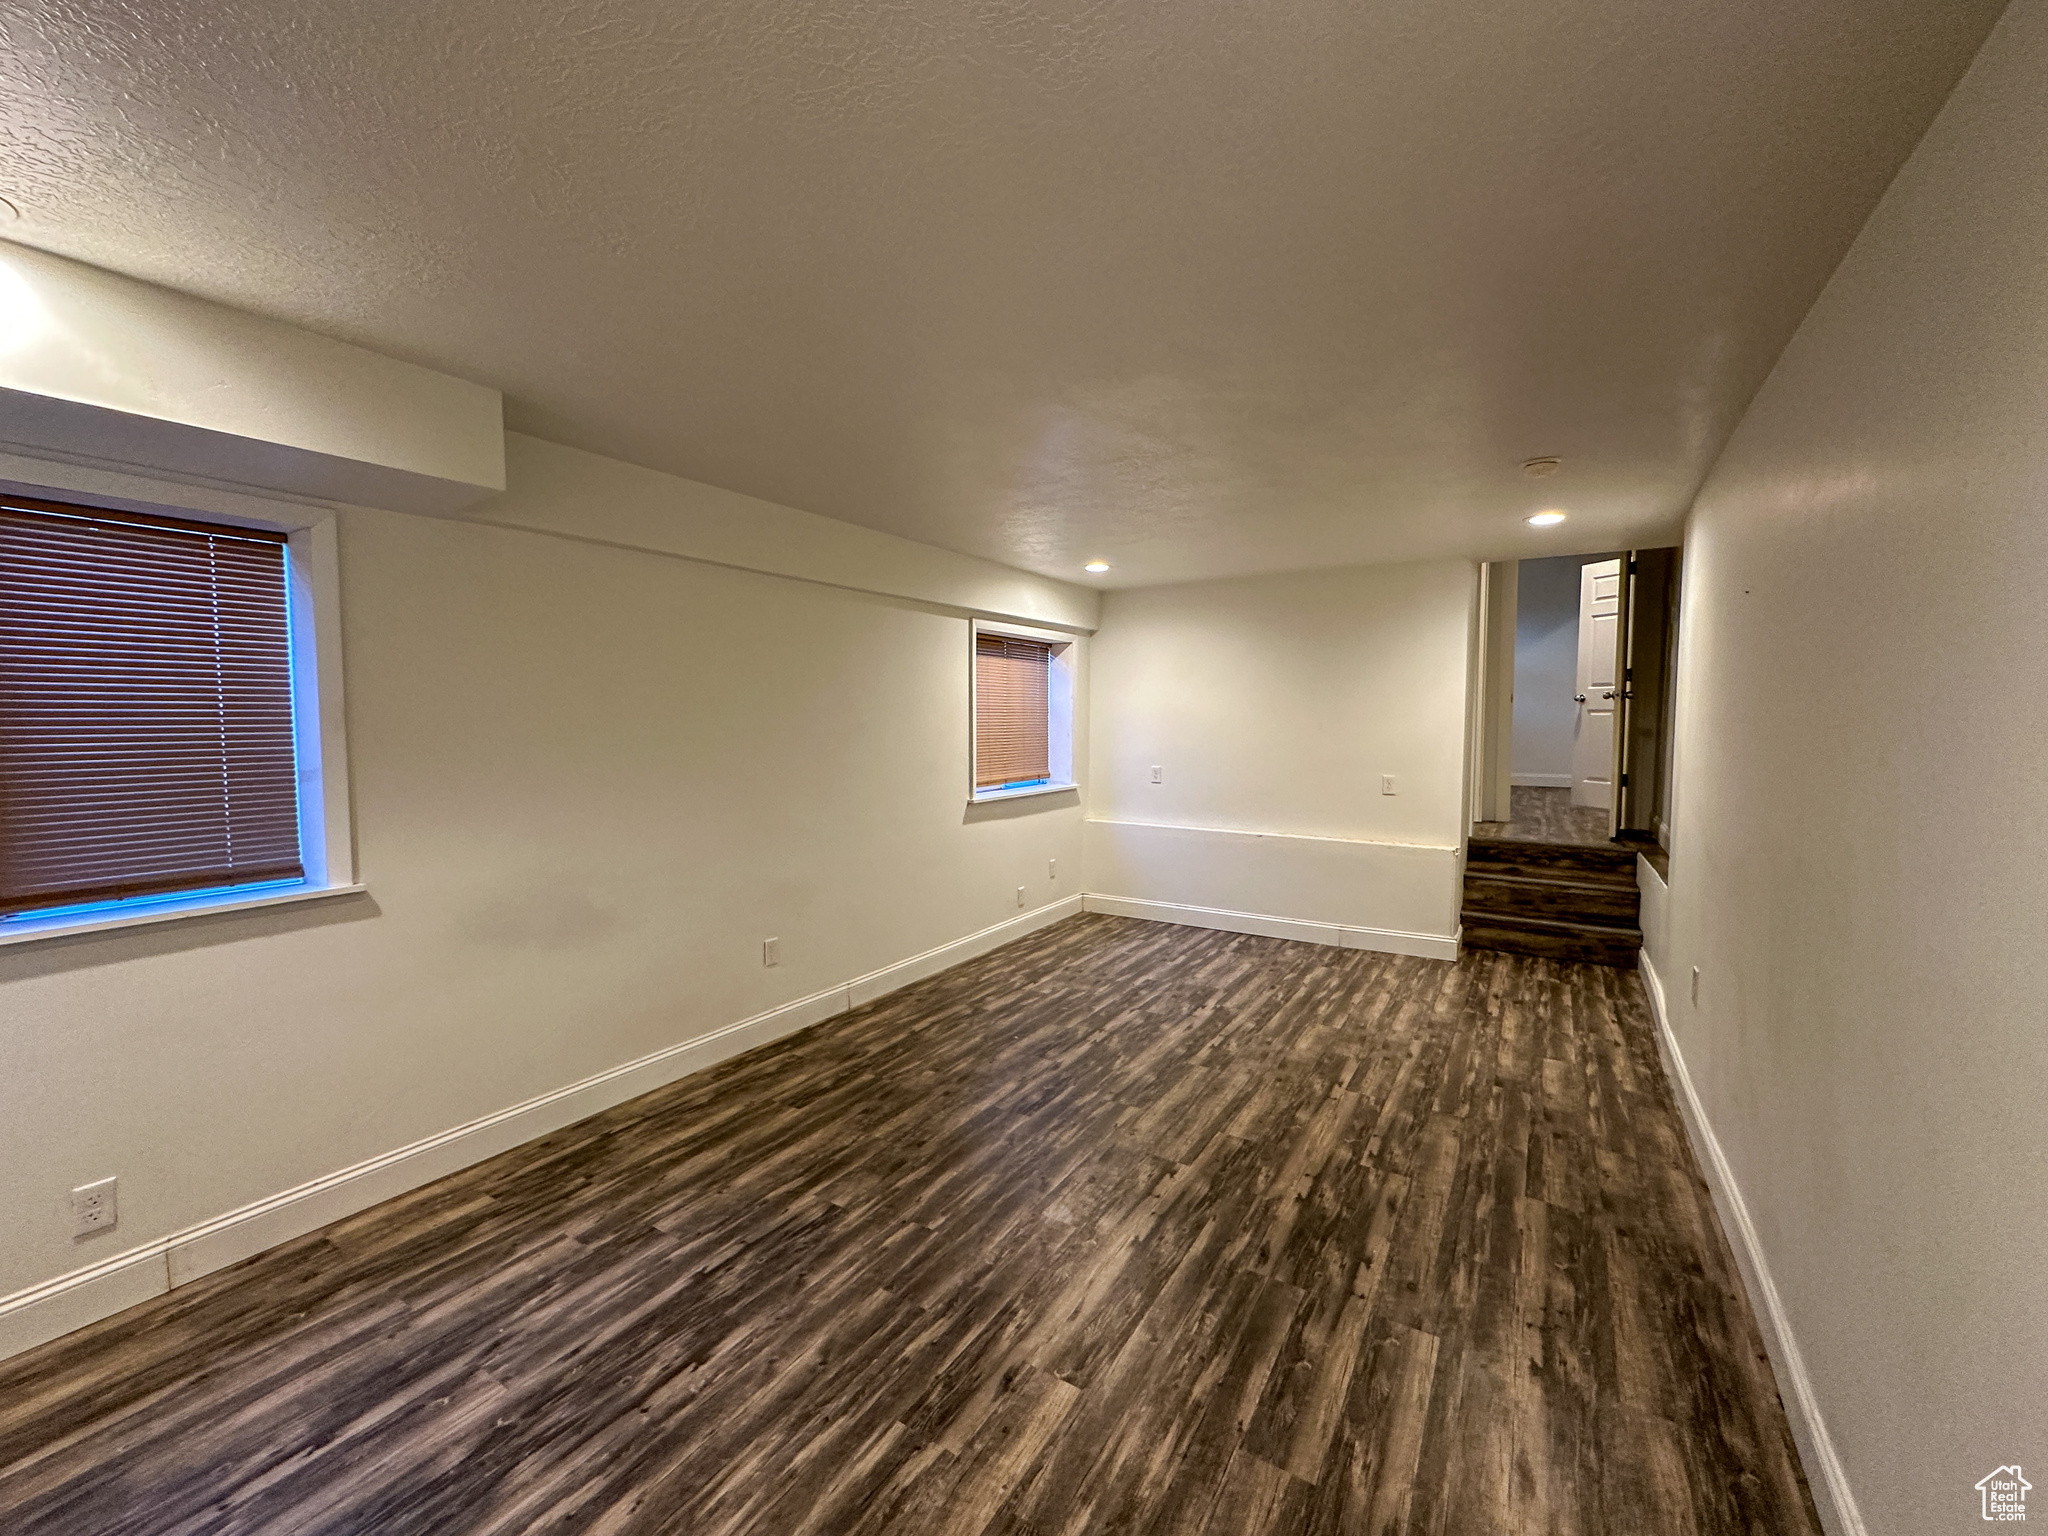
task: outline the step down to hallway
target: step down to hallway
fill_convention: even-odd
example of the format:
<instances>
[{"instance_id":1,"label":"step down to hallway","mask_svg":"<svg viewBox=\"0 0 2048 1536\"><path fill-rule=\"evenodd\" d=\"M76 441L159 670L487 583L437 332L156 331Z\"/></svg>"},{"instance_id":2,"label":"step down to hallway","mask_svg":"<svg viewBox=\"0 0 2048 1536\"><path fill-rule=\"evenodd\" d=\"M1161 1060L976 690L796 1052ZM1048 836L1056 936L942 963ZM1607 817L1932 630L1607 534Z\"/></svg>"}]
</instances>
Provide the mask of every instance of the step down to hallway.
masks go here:
<instances>
[{"instance_id":1,"label":"step down to hallway","mask_svg":"<svg viewBox=\"0 0 2048 1536\"><path fill-rule=\"evenodd\" d=\"M1635 968L1642 942L1635 850L1626 846L1561 844L1492 837L1474 837L1469 840L1461 917L1465 947L1511 952L1559 960Z\"/></svg>"}]
</instances>

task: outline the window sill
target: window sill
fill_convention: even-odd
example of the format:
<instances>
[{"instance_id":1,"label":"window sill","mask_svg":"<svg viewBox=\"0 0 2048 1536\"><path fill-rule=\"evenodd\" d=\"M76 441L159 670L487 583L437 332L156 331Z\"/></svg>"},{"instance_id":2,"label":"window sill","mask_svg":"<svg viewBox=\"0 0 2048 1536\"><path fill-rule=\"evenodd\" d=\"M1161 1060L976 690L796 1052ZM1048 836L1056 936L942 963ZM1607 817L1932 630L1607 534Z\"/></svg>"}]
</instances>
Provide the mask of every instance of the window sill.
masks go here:
<instances>
[{"instance_id":1,"label":"window sill","mask_svg":"<svg viewBox=\"0 0 2048 1536\"><path fill-rule=\"evenodd\" d=\"M985 803L993 801L1009 800L1077 791L1080 786L1072 781L1063 783L1035 784L1029 786L975 791L970 797L970 803Z\"/></svg>"},{"instance_id":2,"label":"window sill","mask_svg":"<svg viewBox=\"0 0 2048 1536\"><path fill-rule=\"evenodd\" d=\"M362 893L367 888L359 883L243 896L230 892L183 902L167 902L141 910L87 917L36 919L29 917L0 921L0 947L157 924L210 915L229 913Z\"/></svg>"}]
</instances>

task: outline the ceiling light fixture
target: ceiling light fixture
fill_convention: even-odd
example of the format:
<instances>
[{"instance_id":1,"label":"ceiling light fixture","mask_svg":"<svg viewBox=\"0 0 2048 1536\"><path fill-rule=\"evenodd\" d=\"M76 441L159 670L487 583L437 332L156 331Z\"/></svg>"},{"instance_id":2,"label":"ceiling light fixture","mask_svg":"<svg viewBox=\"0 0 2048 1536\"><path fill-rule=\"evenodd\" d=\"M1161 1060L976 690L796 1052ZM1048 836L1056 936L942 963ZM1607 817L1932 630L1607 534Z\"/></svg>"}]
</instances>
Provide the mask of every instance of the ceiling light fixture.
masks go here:
<instances>
[{"instance_id":1,"label":"ceiling light fixture","mask_svg":"<svg viewBox=\"0 0 2048 1536\"><path fill-rule=\"evenodd\" d=\"M1522 464L1523 473L1531 477L1544 477L1554 474L1560 466L1561 460L1553 456L1531 458Z\"/></svg>"},{"instance_id":2,"label":"ceiling light fixture","mask_svg":"<svg viewBox=\"0 0 2048 1536\"><path fill-rule=\"evenodd\" d=\"M1098 574L1107 572L1110 568L1109 563L1099 560L1093 560L1085 564L1083 568L1087 573Z\"/></svg>"},{"instance_id":3,"label":"ceiling light fixture","mask_svg":"<svg viewBox=\"0 0 2048 1536\"><path fill-rule=\"evenodd\" d=\"M1526 519L1527 523L1535 527L1550 527L1563 523L1566 519L1566 513L1558 510L1547 510L1534 514Z\"/></svg>"},{"instance_id":4,"label":"ceiling light fixture","mask_svg":"<svg viewBox=\"0 0 2048 1536\"><path fill-rule=\"evenodd\" d=\"M0 196L0 220L14 220L20 218L20 211L18 206L5 196Z\"/></svg>"}]
</instances>

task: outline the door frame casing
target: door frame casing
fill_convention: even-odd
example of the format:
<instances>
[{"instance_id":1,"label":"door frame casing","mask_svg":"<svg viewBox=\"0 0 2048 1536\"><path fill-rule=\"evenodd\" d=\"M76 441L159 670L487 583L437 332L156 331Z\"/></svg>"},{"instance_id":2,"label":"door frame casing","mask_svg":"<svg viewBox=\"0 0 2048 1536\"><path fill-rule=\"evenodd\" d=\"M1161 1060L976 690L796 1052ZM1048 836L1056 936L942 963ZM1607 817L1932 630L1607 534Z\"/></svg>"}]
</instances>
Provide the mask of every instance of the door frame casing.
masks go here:
<instances>
[{"instance_id":1,"label":"door frame casing","mask_svg":"<svg viewBox=\"0 0 2048 1536\"><path fill-rule=\"evenodd\" d=\"M1518 614L1519 560L1482 563L1479 568L1479 609L1478 664L1474 717L1476 736L1469 819L1478 822L1510 820L1511 813L1514 687Z\"/></svg>"},{"instance_id":2,"label":"door frame casing","mask_svg":"<svg viewBox=\"0 0 2048 1536\"><path fill-rule=\"evenodd\" d=\"M1625 560L1620 623L1617 630L1617 714L1610 835L1658 842L1658 818L1668 757L1666 746L1670 728L1670 636L1677 595L1676 584L1681 552L1677 546L1628 551Z\"/></svg>"}]
</instances>

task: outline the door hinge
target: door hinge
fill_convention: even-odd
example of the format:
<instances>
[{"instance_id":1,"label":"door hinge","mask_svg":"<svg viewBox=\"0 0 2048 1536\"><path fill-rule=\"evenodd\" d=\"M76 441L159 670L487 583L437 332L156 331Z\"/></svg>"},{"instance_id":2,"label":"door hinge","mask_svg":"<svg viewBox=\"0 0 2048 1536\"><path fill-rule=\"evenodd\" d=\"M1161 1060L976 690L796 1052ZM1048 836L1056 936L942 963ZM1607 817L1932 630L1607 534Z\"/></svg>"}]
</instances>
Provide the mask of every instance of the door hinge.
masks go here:
<instances>
[{"instance_id":1,"label":"door hinge","mask_svg":"<svg viewBox=\"0 0 2048 1536\"><path fill-rule=\"evenodd\" d=\"M1631 557L1628 562L1627 570L1629 574L1634 575L1637 571L1638 567L1636 559Z\"/></svg>"},{"instance_id":2,"label":"door hinge","mask_svg":"<svg viewBox=\"0 0 2048 1536\"><path fill-rule=\"evenodd\" d=\"M1625 788L1629 787L1630 777L1627 773L1621 773L1619 781L1620 787Z\"/></svg>"}]
</instances>

